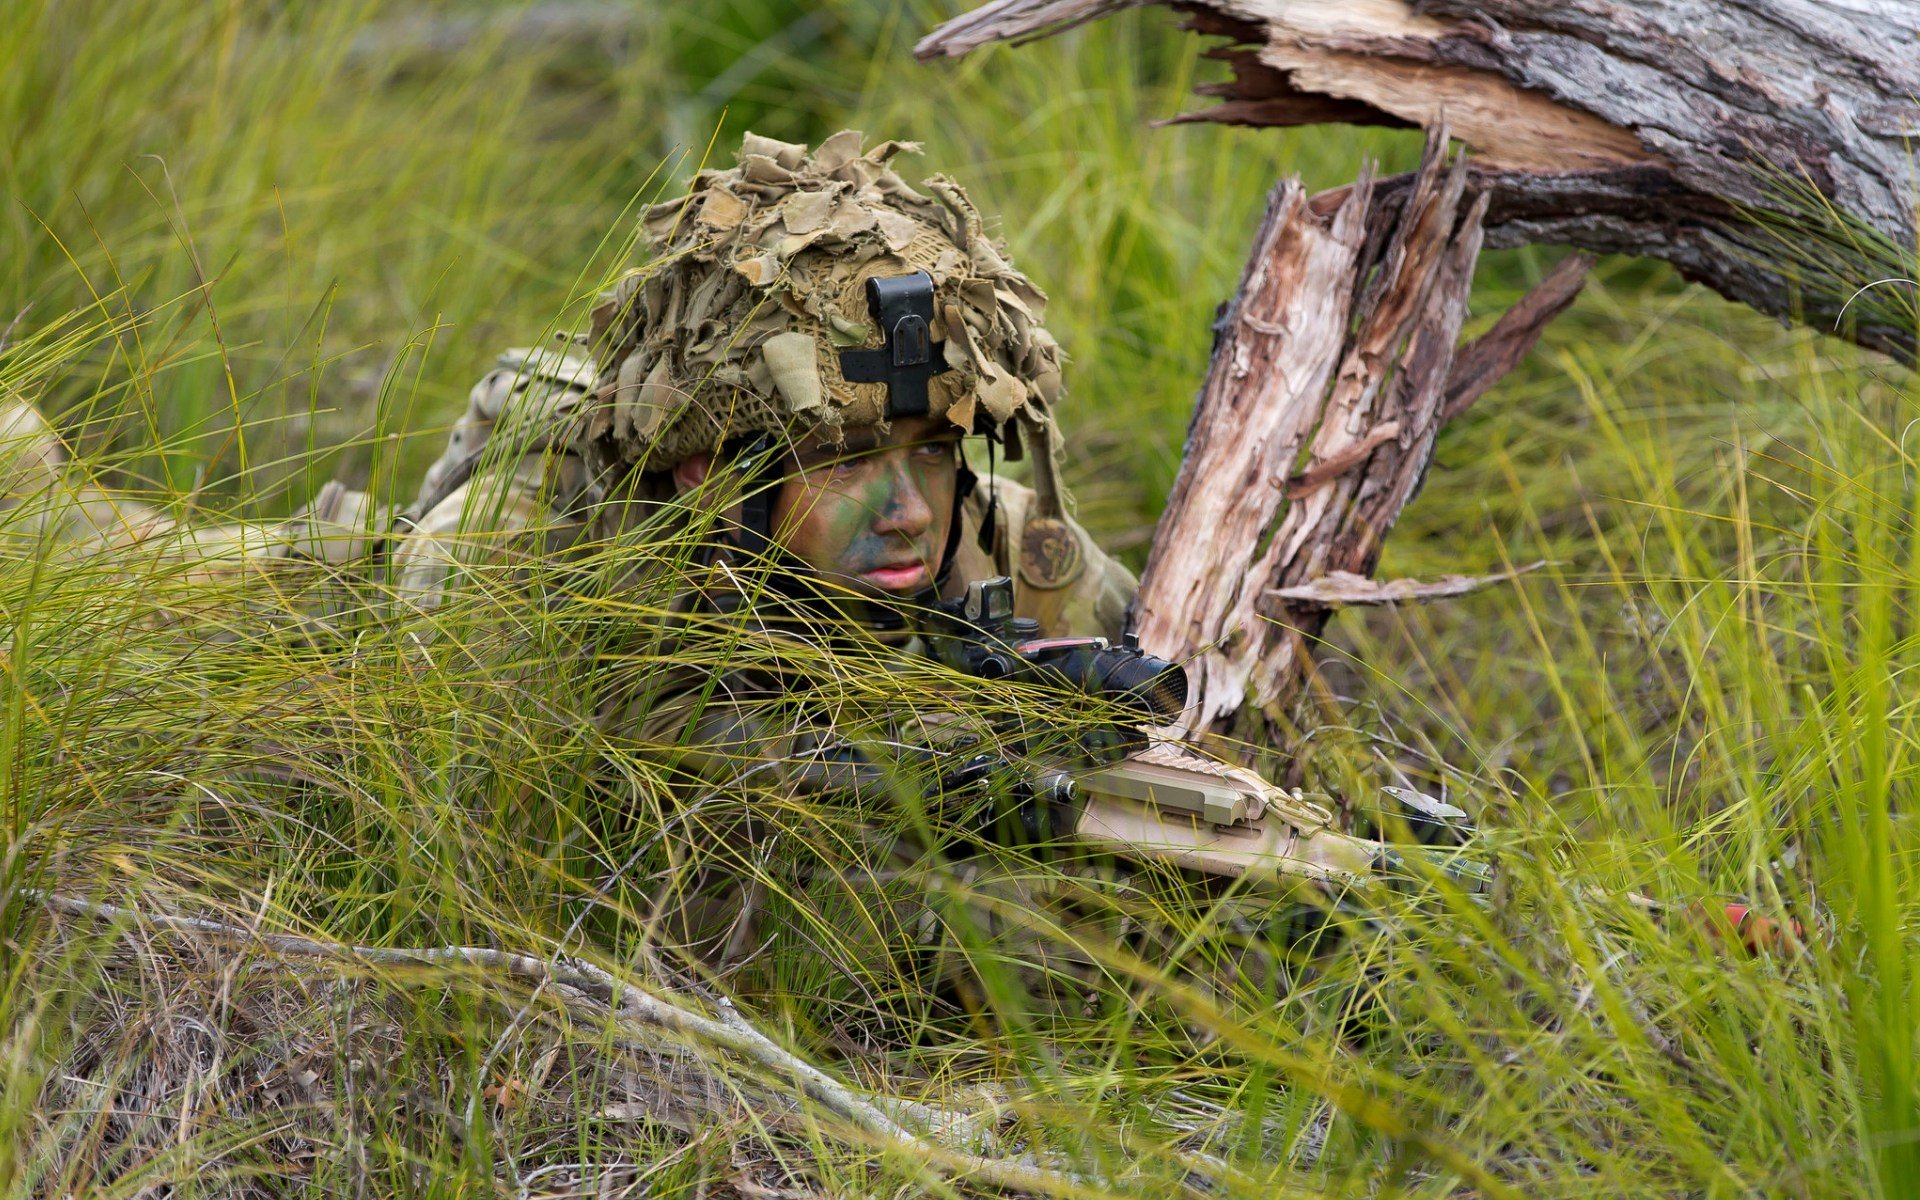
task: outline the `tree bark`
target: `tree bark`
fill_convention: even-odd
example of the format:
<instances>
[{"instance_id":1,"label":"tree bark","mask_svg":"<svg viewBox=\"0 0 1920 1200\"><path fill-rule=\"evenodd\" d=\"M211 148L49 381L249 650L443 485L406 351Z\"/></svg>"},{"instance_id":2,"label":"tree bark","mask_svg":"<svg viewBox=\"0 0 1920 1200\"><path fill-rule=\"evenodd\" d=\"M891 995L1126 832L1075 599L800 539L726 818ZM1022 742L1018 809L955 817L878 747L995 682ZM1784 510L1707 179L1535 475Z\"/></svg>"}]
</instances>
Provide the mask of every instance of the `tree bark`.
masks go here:
<instances>
[{"instance_id":1,"label":"tree bark","mask_svg":"<svg viewBox=\"0 0 1920 1200\"><path fill-rule=\"evenodd\" d=\"M1422 483L1439 429L1518 359L1577 292L1586 263L1571 258L1477 342L1457 352L1488 199L1470 190L1465 158L1448 163L1444 128L1430 135L1421 167L1393 203L1381 203L1367 174L1351 187L1310 199L1296 179L1275 188L1240 288L1219 322L1212 365L1198 402L1181 470L1156 533L1132 618L1144 647L1189 665L1192 701L1178 734L1268 747L1283 742L1314 643L1341 596L1382 603L1465 590L1463 581L1367 591L1352 579L1372 573L1386 533Z\"/></svg>"},{"instance_id":2,"label":"tree bark","mask_svg":"<svg viewBox=\"0 0 1920 1200\"><path fill-rule=\"evenodd\" d=\"M1914 139L1920 128L1920 2L1890 0L1159 0L1188 15L1191 28L1228 40L1210 53L1233 66L1234 80L1204 88L1223 103L1179 119L1280 126L1327 122L1434 127L1443 120L1474 153L1475 185L1489 197L1484 229L1489 247L1546 242L1662 259L1723 295L1785 320L1800 320L1912 363L1916 325L1911 284L1868 284L1914 276ZM990 41L1036 37L1133 6L1141 0L996 0L935 30L915 50L920 57L958 56ZM1374 188L1379 200L1413 185L1402 179Z\"/></svg>"}]
</instances>

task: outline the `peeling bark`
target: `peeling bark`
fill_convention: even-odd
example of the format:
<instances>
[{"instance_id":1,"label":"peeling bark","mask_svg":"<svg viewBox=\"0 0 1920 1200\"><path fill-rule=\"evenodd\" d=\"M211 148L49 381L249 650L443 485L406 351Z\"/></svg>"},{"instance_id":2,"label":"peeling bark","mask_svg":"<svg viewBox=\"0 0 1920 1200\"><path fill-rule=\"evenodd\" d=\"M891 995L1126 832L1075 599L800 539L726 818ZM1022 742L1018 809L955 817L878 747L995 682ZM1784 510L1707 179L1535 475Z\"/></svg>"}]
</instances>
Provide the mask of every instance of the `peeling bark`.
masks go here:
<instances>
[{"instance_id":1,"label":"peeling bark","mask_svg":"<svg viewBox=\"0 0 1920 1200\"><path fill-rule=\"evenodd\" d=\"M1448 575L1432 580L1401 579L1386 581L1375 580L1359 575L1336 571L1305 585L1273 590L1268 597L1300 605L1316 605L1330 609L1354 606L1384 606L1464 596L1539 569L1545 562L1536 562L1525 567L1486 576Z\"/></svg>"},{"instance_id":2,"label":"peeling bark","mask_svg":"<svg viewBox=\"0 0 1920 1200\"><path fill-rule=\"evenodd\" d=\"M1903 0L1161 0L1189 17L1190 27L1229 42L1211 52L1233 66L1233 81L1204 88L1223 103L1180 119L1270 126L1321 123L1446 126L1474 151L1475 186L1488 195L1485 235L1489 247L1548 242L1665 259L1685 276L1772 316L1804 322L1911 362L1916 348L1911 293L1847 300L1872 279L1913 276L1915 159L1911 145L1920 125L1920 4ZM996 0L937 29L915 51L923 58L956 56L995 40L1033 38L1133 6L1134 0ZM1411 186L1403 179L1378 186L1383 195Z\"/></svg>"},{"instance_id":3,"label":"peeling bark","mask_svg":"<svg viewBox=\"0 0 1920 1200\"><path fill-rule=\"evenodd\" d=\"M1159 527L1134 609L1134 628L1147 649L1189 664L1192 700L1178 734L1271 746L1283 738L1315 642L1337 604L1391 602L1471 589L1471 581L1365 587L1386 535L1422 483L1439 429L1529 347L1543 325L1570 300L1585 266L1576 261L1552 277L1464 352L1457 347L1482 236L1487 197L1471 192L1464 158L1447 163L1445 131L1430 136L1421 168L1395 204L1379 204L1369 176L1335 195L1309 198L1296 180L1284 181L1273 193L1240 289L1220 321L1212 365L1197 406L1183 464Z\"/></svg>"}]
</instances>

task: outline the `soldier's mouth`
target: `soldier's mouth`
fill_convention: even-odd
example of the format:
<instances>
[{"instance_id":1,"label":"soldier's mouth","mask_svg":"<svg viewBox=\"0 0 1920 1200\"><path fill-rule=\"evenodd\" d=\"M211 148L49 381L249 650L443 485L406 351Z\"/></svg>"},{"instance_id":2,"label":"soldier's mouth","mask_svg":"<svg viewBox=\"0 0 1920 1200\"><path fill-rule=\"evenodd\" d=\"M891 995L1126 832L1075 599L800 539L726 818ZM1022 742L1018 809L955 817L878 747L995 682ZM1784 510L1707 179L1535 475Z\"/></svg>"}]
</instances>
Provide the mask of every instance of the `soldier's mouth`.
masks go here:
<instances>
[{"instance_id":1,"label":"soldier's mouth","mask_svg":"<svg viewBox=\"0 0 1920 1200\"><path fill-rule=\"evenodd\" d=\"M887 592L907 592L919 590L927 582L927 570L923 564L917 562L884 566L862 573L860 579Z\"/></svg>"}]
</instances>

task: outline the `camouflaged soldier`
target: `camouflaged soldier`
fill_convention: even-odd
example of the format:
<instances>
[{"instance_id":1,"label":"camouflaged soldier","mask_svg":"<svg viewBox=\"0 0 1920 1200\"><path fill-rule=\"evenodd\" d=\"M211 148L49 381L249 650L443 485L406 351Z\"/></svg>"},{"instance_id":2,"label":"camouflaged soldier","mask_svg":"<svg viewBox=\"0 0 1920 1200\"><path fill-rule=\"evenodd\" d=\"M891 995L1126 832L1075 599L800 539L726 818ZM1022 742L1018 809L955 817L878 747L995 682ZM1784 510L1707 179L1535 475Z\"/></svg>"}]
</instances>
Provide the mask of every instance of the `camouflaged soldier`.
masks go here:
<instances>
[{"instance_id":1,"label":"camouflaged soldier","mask_svg":"<svg viewBox=\"0 0 1920 1200\"><path fill-rule=\"evenodd\" d=\"M747 135L736 168L701 172L685 195L645 214L658 266L623 280L595 311L583 354L516 352L476 388L447 452L429 472L393 554L403 590L429 603L467 563L499 549L473 532L535 527L545 545L610 544L685 496L727 505L723 532L689 603L763 619L807 608L853 640L912 654L919 613L988 576L1011 577L1014 609L1045 634L1119 636L1135 581L1069 517L1056 475L1053 407L1061 394L1060 351L1041 323L1046 297L1003 257L960 187L937 176L916 191L891 168L902 142L863 148L859 133L841 132L813 149ZM751 783L757 795L816 784L843 786L869 766L814 715L783 701L781 682L748 670L729 671L718 695L701 670L666 671L607 698L606 724L665 754L681 783ZM710 873L666 885L689 893L674 904L680 935L711 959L761 941L740 888ZM728 584L750 560L769 565L768 586L745 598ZM765 832L707 824L707 845L755 845ZM991 475L1000 456L1031 463L1031 488ZM977 475L960 442L979 436L990 474ZM953 739L957 731L916 729L911 738Z\"/></svg>"},{"instance_id":2,"label":"camouflaged soldier","mask_svg":"<svg viewBox=\"0 0 1920 1200\"><path fill-rule=\"evenodd\" d=\"M579 556L699 516L718 529L673 607L680 621L718 613L767 630L828 629L833 650L866 669L910 668L921 614L989 576L1011 577L1013 610L1043 636L1120 635L1135 581L1070 519L1055 472L1061 352L1041 324L1045 296L1004 258L961 188L936 175L914 190L890 166L902 142L864 149L858 133L841 132L814 149L747 135L736 168L699 173L687 194L645 214L656 263L615 287L571 352L513 352L478 387L413 505L390 520L358 493L330 486L307 514L275 527L186 530L81 485L45 512L77 544L176 546L202 570L388 570L409 604L430 609L461 587L462 574L516 555ZM844 730L774 670L725 663L638 672L603 688L597 720L654 759L676 797L656 814L701 867L664 874L653 891L660 931L704 961L725 963L768 940L758 915L784 884L766 873L769 822L794 790L895 789L899 780L867 751L875 745L950 751L979 733L938 703L877 729ZM1381 848L1337 835L1324 808L1246 776L1149 753L1086 784L1076 835L1084 842L1231 876L1253 869L1343 880L1368 869ZM880 950L893 939L879 913L925 915L909 887L889 906L858 886L843 889ZM60 474L29 438L15 474L44 482ZM1038 913L1041 899L1019 886L996 889L1002 907ZM1030 462L1031 488L993 476L998 457ZM884 840L863 866L913 857L916 848ZM984 439L984 479L959 445L970 434ZM1153 814L1173 798L1189 806L1164 825ZM1025 941L1022 958L1045 957L1046 941Z\"/></svg>"}]
</instances>

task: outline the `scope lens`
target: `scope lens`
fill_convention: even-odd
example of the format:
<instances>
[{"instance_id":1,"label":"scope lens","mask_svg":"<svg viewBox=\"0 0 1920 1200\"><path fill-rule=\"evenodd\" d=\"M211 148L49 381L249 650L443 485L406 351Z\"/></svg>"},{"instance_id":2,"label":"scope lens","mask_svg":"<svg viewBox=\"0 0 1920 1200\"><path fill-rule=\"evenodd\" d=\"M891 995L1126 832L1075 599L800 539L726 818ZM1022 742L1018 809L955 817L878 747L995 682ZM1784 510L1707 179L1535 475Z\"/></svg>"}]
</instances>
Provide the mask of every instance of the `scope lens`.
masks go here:
<instances>
[{"instance_id":1,"label":"scope lens","mask_svg":"<svg viewBox=\"0 0 1920 1200\"><path fill-rule=\"evenodd\" d=\"M1177 717L1186 708L1189 685L1184 667L1156 657L1109 651L1103 653L1100 674L1106 690L1142 708L1149 714L1164 721Z\"/></svg>"}]
</instances>

